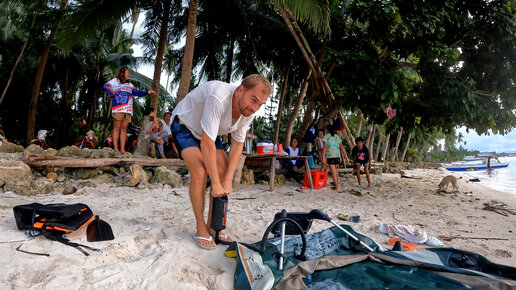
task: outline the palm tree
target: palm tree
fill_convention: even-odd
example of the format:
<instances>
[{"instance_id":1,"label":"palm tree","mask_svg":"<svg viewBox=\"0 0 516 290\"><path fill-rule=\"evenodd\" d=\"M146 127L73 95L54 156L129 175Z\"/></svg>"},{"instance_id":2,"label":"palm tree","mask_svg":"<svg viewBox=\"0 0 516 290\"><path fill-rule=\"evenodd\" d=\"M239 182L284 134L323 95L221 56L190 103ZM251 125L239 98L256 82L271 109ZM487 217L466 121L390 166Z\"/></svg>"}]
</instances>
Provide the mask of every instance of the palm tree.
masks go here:
<instances>
[{"instance_id":1,"label":"palm tree","mask_svg":"<svg viewBox=\"0 0 516 290\"><path fill-rule=\"evenodd\" d=\"M181 74L181 80L178 91L177 102L181 101L185 97L189 90L190 86L190 82L192 71L192 64L194 51L195 39L196 28L197 14L198 0L189 0L188 19L188 23L186 37L185 50L182 67Z\"/></svg>"},{"instance_id":2,"label":"palm tree","mask_svg":"<svg viewBox=\"0 0 516 290\"><path fill-rule=\"evenodd\" d=\"M39 62L36 74L34 83L32 96L29 105L29 109L27 129L26 144L29 145L31 140L34 136L35 129L34 129L36 118L37 105L40 88L46 64L55 35L59 24L61 19L60 19L65 7L69 0L61 0L59 11L49 36L46 43Z\"/></svg>"}]
</instances>

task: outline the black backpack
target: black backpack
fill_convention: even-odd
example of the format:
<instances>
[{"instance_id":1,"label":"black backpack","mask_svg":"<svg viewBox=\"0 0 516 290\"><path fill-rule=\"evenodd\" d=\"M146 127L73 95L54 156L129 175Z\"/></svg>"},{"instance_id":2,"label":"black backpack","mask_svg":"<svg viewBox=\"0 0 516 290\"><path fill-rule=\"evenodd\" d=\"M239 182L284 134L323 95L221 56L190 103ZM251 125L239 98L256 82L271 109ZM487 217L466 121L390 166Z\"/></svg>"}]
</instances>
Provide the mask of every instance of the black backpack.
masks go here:
<instances>
[{"instance_id":1,"label":"black backpack","mask_svg":"<svg viewBox=\"0 0 516 290\"><path fill-rule=\"evenodd\" d=\"M72 242L65 238L65 235L87 226L93 221L98 221L98 216L94 216L90 208L85 204L80 203L68 205L66 204L47 204L31 203L33 204L20 205L13 208L17 226L19 230L28 230L31 235L40 233L50 240L54 240L73 247L80 251L86 256L90 255L80 247L99 252L100 250ZM111 236L104 240L109 240L114 238L111 231Z\"/></svg>"}]
</instances>

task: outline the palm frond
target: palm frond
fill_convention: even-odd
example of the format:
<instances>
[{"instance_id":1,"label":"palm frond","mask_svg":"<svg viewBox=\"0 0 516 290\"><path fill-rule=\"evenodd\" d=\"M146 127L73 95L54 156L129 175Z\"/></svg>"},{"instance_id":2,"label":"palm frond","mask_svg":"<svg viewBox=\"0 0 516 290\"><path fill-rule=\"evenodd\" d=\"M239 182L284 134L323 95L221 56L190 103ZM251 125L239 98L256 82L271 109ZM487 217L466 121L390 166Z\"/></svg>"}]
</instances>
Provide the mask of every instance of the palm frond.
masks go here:
<instances>
[{"instance_id":1,"label":"palm frond","mask_svg":"<svg viewBox=\"0 0 516 290\"><path fill-rule=\"evenodd\" d=\"M316 33L321 34L325 36L330 36L331 32L329 24L330 17L330 13L328 0L276 0L275 4L285 9L290 11L293 15L295 19L301 21L305 23Z\"/></svg>"},{"instance_id":2,"label":"palm frond","mask_svg":"<svg viewBox=\"0 0 516 290\"><path fill-rule=\"evenodd\" d=\"M77 43L80 43L85 38L94 36L99 30L103 30L108 27L119 24L121 20L128 16L130 12L135 6L136 0L82 0L77 2L72 9L76 10L63 20L56 36L57 42L64 47L70 47Z\"/></svg>"}]
</instances>

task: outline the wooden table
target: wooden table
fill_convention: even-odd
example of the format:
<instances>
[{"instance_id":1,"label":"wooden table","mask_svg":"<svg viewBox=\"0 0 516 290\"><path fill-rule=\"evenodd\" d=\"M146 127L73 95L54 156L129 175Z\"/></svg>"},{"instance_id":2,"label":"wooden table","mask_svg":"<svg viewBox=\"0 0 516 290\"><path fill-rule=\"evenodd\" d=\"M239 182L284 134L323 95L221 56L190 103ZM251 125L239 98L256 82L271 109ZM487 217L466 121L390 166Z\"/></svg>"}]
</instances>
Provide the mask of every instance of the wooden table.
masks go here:
<instances>
[{"instance_id":1,"label":"wooden table","mask_svg":"<svg viewBox=\"0 0 516 290\"><path fill-rule=\"evenodd\" d=\"M312 189L314 188L309 166L308 157L310 156L291 156L275 153L273 154L245 154L246 158L250 160L255 159L270 159L270 174L269 179L270 191L273 191L275 188L274 180L276 167L275 167L277 159L298 160L304 160L305 166L306 175L307 175L310 187Z\"/></svg>"}]
</instances>

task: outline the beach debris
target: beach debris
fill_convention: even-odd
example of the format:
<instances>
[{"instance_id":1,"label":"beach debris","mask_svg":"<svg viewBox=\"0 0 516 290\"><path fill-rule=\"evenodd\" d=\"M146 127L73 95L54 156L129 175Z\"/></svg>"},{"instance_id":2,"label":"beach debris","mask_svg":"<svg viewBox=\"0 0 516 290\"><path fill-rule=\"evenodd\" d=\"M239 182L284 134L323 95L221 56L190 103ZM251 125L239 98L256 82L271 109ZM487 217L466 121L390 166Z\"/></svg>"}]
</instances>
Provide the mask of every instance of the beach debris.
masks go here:
<instances>
[{"instance_id":1,"label":"beach debris","mask_svg":"<svg viewBox=\"0 0 516 290\"><path fill-rule=\"evenodd\" d=\"M6 193L5 191L5 196L8 197L14 197L17 195L12 191L7 191Z\"/></svg>"},{"instance_id":2,"label":"beach debris","mask_svg":"<svg viewBox=\"0 0 516 290\"><path fill-rule=\"evenodd\" d=\"M46 178L54 181L55 182L56 182L58 177L56 173L54 172L49 172L46 177Z\"/></svg>"},{"instance_id":3,"label":"beach debris","mask_svg":"<svg viewBox=\"0 0 516 290\"><path fill-rule=\"evenodd\" d=\"M352 195L359 196L363 196L363 193L360 191L353 189L349 190L349 191Z\"/></svg>"},{"instance_id":4,"label":"beach debris","mask_svg":"<svg viewBox=\"0 0 516 290\"><path fill-rule=\"evenodd\" d=\"M75 193L77 190L78 189L74 186L69 186L65 188L62 193L64 195L69 195Z\"/></svg>"},{"instance_id":5,"label":"beach debris","mask_svg":"<svg viewBox=\"0 0 516 290\"><path fill-rule=\"evenodd\" d=\"M50 254L44 253L40 253L32 252L20 249L22 248L20 247L24 244L23 243L19 245L16 249L16 251L17 251L33 255L45 256L48 257L50 256Z\"/></svg>"},{"instance_id":6,"label":"beach debris","mask_svg":"<svg viewBox=\"0 0 516 290\"><path fill-rule=\"evenodd\" d=\"M339 214L337 217L341 220L345 221L349 221L351 219L347 216L349 215Z\"/></svg>"},{"instance_id":7,"label":"beach debris","mask_svg":"<svg viewBox=\"0 0 516 290\"><path fill-rule=\"evenodd\" d=\"M484 210L492 211L504 216L508 217L510 215L508 214L516 215L516 209L507 208L507 204L506 204L502 202L492 200L486 203L484 203Z\"/></svg>"},{"instance_id":8,"label":"beach debris","mask_svg":"<svg viewBox=\"0 0 516 290\"><path fill-rule=\"evenodd\" d=\"M438 237L444 241L450 242L451 241L454 239L474 239L491 240L510 240L506 238L502 238L484 237L472 237L454 236L443 236L441 235Z\"/></svg>"},{"instance_id":9,"label":"beach debris","mask_svg":"<svg viewBox=\"0 0 516 290\"><path fill-rule=\"evenodd\" d=\"M435 237L428 237L428 240L424 243L426 244L434 247L438 247L443 246L443 242L437 238Z\"/></svg>"},{"instance_id":10,"label":"beach debris","mask_svg":"<svg viewBox=\"0 0 516 290\"><path fill-rule=\"evenodd\" d=\"M480 179L478 178L473 178L468 180L471 182L480 182Z\"/></svg>"},{"instance_id":11,"label":"beach debris","mask_svg":"<svg viewBox=\"0 0 516 290\"><path fill-rule=\"evenodd\" d=\"M401 174L401 178L414 179L424 179L421 177L416 177L403 174Z\"/></svg>"}]
</instances>

